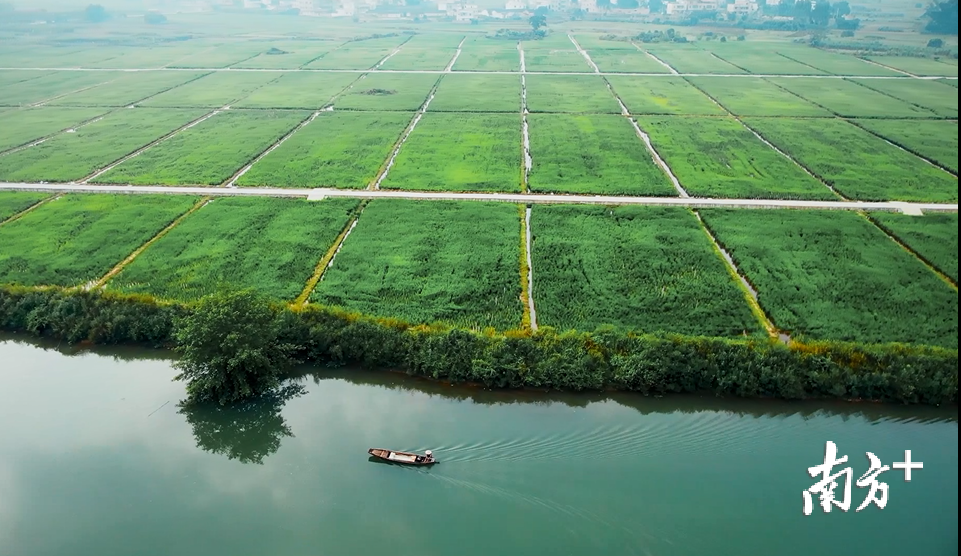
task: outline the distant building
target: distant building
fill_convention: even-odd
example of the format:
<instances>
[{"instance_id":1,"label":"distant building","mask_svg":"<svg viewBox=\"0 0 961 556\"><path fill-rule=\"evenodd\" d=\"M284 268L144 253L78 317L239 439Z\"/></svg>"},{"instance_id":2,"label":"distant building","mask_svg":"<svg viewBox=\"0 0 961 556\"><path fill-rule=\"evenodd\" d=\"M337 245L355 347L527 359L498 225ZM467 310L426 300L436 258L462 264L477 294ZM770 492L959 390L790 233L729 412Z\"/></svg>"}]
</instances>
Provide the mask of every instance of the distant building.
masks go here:
<instances>
[{"instance_id":1,"label":"distant building","mask_svg":"<svg viewBox=\"0 0 961 556\"><path fill-rule=\"evenodd\" d=\"M506 10L524 10L527 8L527 4L526 0L507 0L505 7Z\"/></svg>"},{"instance_id":2,"label":"distant building","mask_svg":"<svg viewBox=\"0 0 961 556\"><path fill-rule=\"evenodd\" d=\"M752 14L758 11L759 7L756 1L752 0L734 0L734 2L727 5L727 12L742 15Z\"/></svg>"},{"instance_id":3,"label":"distant building","mask_svg":"<svg viewBox=\"0 0 961 556\"><path fill-rule=\"evenodd\" d=\"M696 12L715 11L719 11L719 3L716 1L697 1L679 0L674 2L669 2L665 5L667 15L685 16Z\"/></svg>"}]
</instances>

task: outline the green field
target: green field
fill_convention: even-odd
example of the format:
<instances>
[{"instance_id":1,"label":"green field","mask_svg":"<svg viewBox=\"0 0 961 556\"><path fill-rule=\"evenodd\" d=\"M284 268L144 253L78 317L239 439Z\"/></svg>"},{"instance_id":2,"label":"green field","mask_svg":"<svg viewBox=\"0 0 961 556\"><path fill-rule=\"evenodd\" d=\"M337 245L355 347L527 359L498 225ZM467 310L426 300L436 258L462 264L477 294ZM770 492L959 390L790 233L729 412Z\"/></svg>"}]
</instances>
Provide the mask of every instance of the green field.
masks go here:
<instances>
[{"instance_id":1,"label":"green field","mask_svg":"<svg viewBox=\"0 0 961 556\"><path fill-rule=\"evenodd\" d=\"M521 143L521 120L519 114L456 114L427 112L418 123L402 148L382 187L390 189L404 189L454 191L499 191L516 192L520 190Z\"/></svg>"},{"instance_id":2,"label":"green field","mask_svg":"<svg viewBox=\"0 0 961 556\"><path fill-rule=\"evenodd\" d=\"M48 203L12 222L0 226L0 284L79 286L100 278L114 266L190 208L197 199L184 196L158 195L124 195L91 194L87 195L68 195Z\"/></svg>"},{"instance_id":3,"label":"green field","mask_svg":"<svg viewBox=\"0 0 961 556\"><path fill-rule=\"evenodd\" d=\"M345 89L357 79L358 75L350 73L321 73L298 72L284 74L281 78L258 89L233 106L237 108L271 108L318 109L328 105L333 97Z\"/></svg>"},{"instance_id":4,"label":"green field","mask_svg":"<svg viewBox=\"0 0 961 556\"><path fill-rule=\"evenodd\" d=\"M197 52L209 48L209 44L201 43L196 45L192 42L189 46L184 44L172 45L154 44L148 47L135 47L125 48L119 51L116 56L112 56L95 62L89 62L83 65L90 68L115 68L119 69L136 68L157 68L164 67L178 61L185 60Z\"/></svg>"},{"instance_id":5,"label":"green field","mask_svg":"<svg viewBox=\"0 0 961 556\"><path fill-rule=\"evenodd\" d=\"M239 288L252 288L275 299L292 300L300 294L319 261L346 224L359 201L347 199L338 199L312 202L296 199L268 199L226 197L215 199L184 220L147 249L107 284L108 288L129 293L147 293L166 299L191 300L213 292L223 285Z\"/></svg>"},{"instance_id":6,"label":"green field","mask_svg":"<svg viewBox=\"0 0 961 556\"><path fill-rule=\"evenodd\" d=\"M691 195L702 197L804 199L837 199L830 191L792 162L769 147L732 118L647 117L637 119L642 129L649 134L654 147L672 170L682 185Z\"/></svg>"},{"instance_id":7,"label":"green field","mask_svg":"<svg viewBox=\"0 0 961 556\"><path fill-rule=\"evenodd\" d=\"M406 44L398 53L391 57L380 67L384 70L444 70L453 58L457 48L443 48L439 49L425 48L412 48Z\"/></svg>"},{"instance_id":8,"label":"green field","mask_svg":"<svg viewBox=\"0 0 961 556\"><path fill-rule=\"evenodd\" d=\"M302 41L290 42L282 41L280 42L271 42L263 54L234 65L237 68L290 69L294 69L306 64L337 47L338 43L334 41ZM272 54L267 53L272 47L284 53L276 52Z\"/></svg>"},{"instance_id":9,"label":"green field","mask_svg":"<svg viewBox=\"0 0 961 556\"><path fill-rule=\"evenodd\" d=\"M620 113L620 109L614 97L607 87L602 77L576 75L572 76L552 75L526 75L528 109L532 112L587 113Z\"/></svg>"},{"instance_id":10,"label":"green field","mask_svg":"<svg viewBox=\"0 0 961 556\"><path fill-rule=\"evenodd\" d=\"M876 343L893 341L938 345L956 349L958 344L958 294L909 253L899 247L863 217L853 212L829 211L759 210L755 211L712 209L701 212L703 217L722 245L726 247L740 269L757 289L759 302L778 328L789 331L794 338L827 339Z\"/></svg>"},{"instance_id":11,"label":"green field","mask_svg":"<svg viewBox=\"0 0 961 556\"><path fill-rule=\"evenodd\" d=\"M644 53L635 49L631 50L604 50L596 49L587 51L591 59L601 72L618 73L651 73L662 74L671 73L668 69Z\"/></svg>"},{"instance_id":12,"label":"green field","mask_svg":"<svg viewBox=\"0 0 961 556\"><path fill-rule=\"evenodd\" d=\"M839 120L813 120L753 118L745 121L763 136L834 187L841 194L851 199L885 201L958 202L958 179L953 176L847 122Z\"/></svg>"},{"instance_id":13,"label":"green field","mask_svg":"<svg viewBox=\"0 0 961 556\"><path fill-rule=\"evenodd\" d=\"M865 80L854 80L866 87L930 110L940 116L958 118L958 93L956 89L931 80L899 79L884 80L878 79Z\"/></svg>"},{"instance_id":14,"label":"green field","mask_svg":"<svg viewBox=\"0 0 961 556\"><path fill-rule=\"evenodd\" d=\"M80 127L74 133L61 133L40 144L0 157L0 180L13 181L38 181L63 182L81 179L200 116L203 111L174 109L164 110L137 108L116 111L99 120Z\"/></svg>"},{"instance_id":15,"label":"green field","mask_svg":"<svg viewBox=\"0 0 961 556\"><path fill-rule=\"evenodd\" d=\"M144 101L141 105L151 107L195 107L218 108L244 98L256 90L281 77L283 74L279 72L239 72L235 73L219 72L214 72L206 76L170 90Z\"/></svg>"},{"instance_id":16,"label":"green field","mask_svg":"<svg viewBox=\"0 0 961 556\"><path fill-rule=\"evenodd\" d=\"M366 78L356 81L349 90L336 101L334 105L335 109L358 110L387 110L414 111L420 108L427 98L428 94L438 80L438 76L431 74L369 74Z\"/></svg>"},{"instance_id":17,"label":"green field","mask_svg":"<svg viewBox=\"0 0 961 556\"><path fill-rule=\"evenodd\" d=\"M228 67L254 57L266 51L271 47L264 43L240 40L189 53L189 55L169 63L169 67L178 68L221 68Z\"/></svg>"},{"instance_id":18,"label":"green field","mask_svg":"<svg viewBox=\"0 0 961 556\"><path fill-rule=\"evenodd\" d=\"M814 75L825 74L826 72L789 59L774 52L768 47L763 48L757 47L745 48L744 46L735 44L725 48L715 44L711 48L712 52L724 61L741 68L753 74L770 75Z\"/></svg>"},{"instance_id":19,"label":"green field","mask_svg":"<svg viewBox=\"0 0 961 556\"><path fill-rule=\"evenodd\" d=\"M709 95L733 114L740 116L784 116L807 117L831 117L830 112L778 87L764 78L694 77L688 80Z\"/></svg>"},{"instance_id":20,"label":"green field","mask_svg":"<svg viewBox=\"0 0 961 556\"><path fill-rule=\"evenodd\" d=\"M50 195L50 194L33 192L9 191L2 191L0 194L0 222L1 222L26 209Z\"/></svg>"},{"instance_id":21,"label":"green field","mask_svg":"<svg viewBox=\"0 0 961 556\"><path fill-rule=\"evenodd\" d=\"M854 56L836 53L813 48L806 48L802 49L792 49L782 54L796 61L813 66L828 73L837 75L858 76L901 76L898 72L867 62Z\"/></svg>"},{"instance_id":22,"label":"green field","mask_svg":"<svg viewBox=\"0 0 961 556\"><path fill-rule=\"evenodd\" d=\"M52 73L51 71L39 70L28 70L8 69L6 70L0 70L0 91L2 91L4 87L9 85L43 77Z\"/></svg>"},{"instance_id":23,"label":"green field","mask_svg":"<svg viewBox=\"0 0 961 556\"><path fill-rule=\"evenodd\" d=\"M391 53L397 47L366 47L344 46L328 53L304 66L310 69L337 69L364 70L372 68Z\"/></svg>"},{"instance_id":24,"label":"green field","mask_svg":"<svg viewBox=\"0 0 961 556\"><path fill-rule=\"evenodd\" d=\"M624 207L535 206L532 211L534 299L539 325L566 329L592 330L607 325L640 332L663 331L699 335L732 336L762 332L743 295L693 215L686 208Z\"/></svg>"},{"instance_id":25,"label":"green field","mask_svg":"<svg viewBox=\"0 0 961 556\"><path fill-rule=\"evenodd\" d=\"M0 128L4 129L0 137L0 151L26 144L36 139L50 135L59 131L69 129L83 122L97 117L106 111L101 108L78 108L40 107L42 108L16 109L0 114Z\"/></svg>"},{"instance_id":26,"label":"green field","mask_svg":"<svg viewBox=\"0 0 961 556\"><path fill-rule=\"evenodd\" d=\"M867 59L877 62L881 64L907 72L914 75L923 76L958 76L958 65L944 63L931 59L925 58L890 56L868 56Z\"/></svg>"},{"instance_id":27,"label":"green field","mask_svg":"<svg viewBox=\"0 0 961 556\"><path fill-rule=\"evenodd\" d=\"M673 196L676 192L668 178L657 165L628 120L621 116L603 115L532 114L528 118L533 166L528 179L529 188L536 192L549 192Z\"/></svg>"},{"instance_id":28,"label":"green field","mask_svg":"<svg viewBox=\"0 0 961 556\"><path fill-rule=\"evenodd\" d=\"M649 78L634 76L612 76L608 79L616 93L632 114L724 115L724 110L720 108L708 97L680 77L667 77Z\"/></svg>"},{"instance_id":29,"label":"green field","mask_svg":"<svg viewBox=\"0 0 961 556\"><path fill-rule=\"evenodd\" d=\"M525 69L529 72L580 72L589 73L593 71L583 56L575 49L571 43L567 42L567 48L555 49L544 48L530 49L528 43L523 44L525 59Z\"/></svg>"},{"instance_id":30,"label":"green field","mask_svg":"<svg viewBox=\"0 0 961 556\"><path fill-rule=\"evenodd\" d=\"M228 180L233 174L293 128L309 115L304 112L245 111L231 110L216 115L191 128L179 133L123 163L99 177L96 181L102 183L193 185L219 185Z\"/></svg>"},{"instance_id":31,"label":"green field","mask_svg":"<svg viewBox=\"0 0 961 556\"><path fill-rule=\"evenodd\" d=\"M472 112L519 112L521 104L521 88L520 77L515 75L465 74L454 73L444 76L429 107L429 111Z\"/></svg>"},{"instance_id":32,"label":"green field","mask_svg":"<svg viewBox=\"0 0 961 556\"><path fill-rule=\"evenodd\" d=\"M584 49L589 51L596 50L625 50L637 52L637 48L627 40L610 40L602 38L602 35L576 33L575 38L580 46Z\"/></svg>"},{"instance_id":33,"label":"green field","mask_svg":"<svg viewBox=\"0 0 961 556\"><path fill-rule=\"evenodd\" d=\"M463 45L461 54L452 68L456 71L519 71L520 63L519 53L514 43L498 44L486 44L485 39L473 40L468 39Z\"/></svg>"},{"instance_id":34,"label":"green field","mask_svg":"<svg viewBox=\"0 0 961 556\"><path fill-rule=\"evenodd\" d=\"M857 124L908 150L927 158L956 173L958 172L958 121L930 120L857 120Z\"/></svg>"},{"instance_id":35,"label":"green field","mask_svg":"<svg viewBox=\"0 0 961 556\"><path fill-rule=\"evenodd\" d=\"M117 107L130 105L154 95L181 85L205 74L201 72L185 72L154 71L150 72L139 72L123 75L107 83L76 93L67 95L46 104L52 106L113 106Z\"/></svg>"},{"instance_id":36,"label":"green field","mask_svg":"<svg viewBox=\"0 0 961 556\"><path fill-rule=\"evenodd\" d=\"M413 35L408 41L404 43L404 49L456 49L463 39L465 39L465 35L462 29L457 29L452 32L424 32ZM466 46L469 40L463 42ZM482 37L481 40L487 40Z\"/></svg>"},{"instance_id":37,"label":"green field","mask_svg":"<svg viewBox=\"0 0 961 556\"><path fill-rule=\"evenodd\" d=\"M501 330L519 328L522 318L523 304L520 298L519 257L520 218L516 207L507 203L397 201L371 201L311 297L311 301L376 315L402 319L412 323L441 321L477 329L492 327Z\"/></svg>"},{"instance_id":38,"label":"green field","mask_svg":"<svg viewBox=\"0 0 961 556\"><path fill-rule=\"evenodd\" d=\"M936 115L932 112L843 79L770 78L770 81L792 92L841 116L885 118L930 118Z\"/></svg>"},{"instance_id":39,"label":"green field","mask_svg":"<svg viewBox=\"0 0 961 556\"><path fill-rule=\"evenodd\" d=\"M60 96L111 81L118 76L112 72L87 72L63 71L48 74L37 78L10 84L0 88L0 106L22 106L51 100Z\"/></svg>"},{"instance_id":40,"label":"green field","mask_svg":"<svg viewBox=\"0 0 961 556\"><path fill-rule=\"evenodd\" d=\"M394 145L411 119L412 114L391 112L376 113L323 112L320 116L297 132L280 146L255 164L236 183L244 186L364 188L375 178L378 171L387 159Z\"/></svg>"},{"instance_id":41,"label":"green field","mask_svg":"<svg viewBox=\"0 0 961 556\"><path fill-rule=\"evenodd\" d=\"M957 282L958 278L958 213L928 213L920 217L891 212L878 212L871 215L874 220L936 268Z\"/></svg>"},{"instance_id":42,"label":"green field","mask_svg":"<svg viewBox=\"0 0 961 556\"><path fill-rule=\"evenodd\" d=\"M697 49L692 45L674 45L666 46L645 44L643 47L680 73L733 74L745 74L744 70L717 58L709 52Z\"/></svg>"}]
</instances>

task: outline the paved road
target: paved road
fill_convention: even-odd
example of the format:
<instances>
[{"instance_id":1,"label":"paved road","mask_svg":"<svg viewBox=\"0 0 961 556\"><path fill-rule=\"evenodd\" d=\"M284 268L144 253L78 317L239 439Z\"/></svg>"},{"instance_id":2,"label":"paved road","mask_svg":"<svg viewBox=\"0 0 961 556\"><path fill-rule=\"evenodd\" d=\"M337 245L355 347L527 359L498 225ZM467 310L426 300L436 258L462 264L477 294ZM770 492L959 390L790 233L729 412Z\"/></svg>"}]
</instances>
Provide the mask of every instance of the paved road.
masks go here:
<instances>
[{"instance_id":1,"label":"paved road","mask_svg":"<svg viewBox=\"0 0 961 556\"><path fill-rule=\"evenodd\" d=\"M195 195L306 198L310 200L338 197L365 199L400 199L433 201L442 200L504 202L522 204L588 204L621 205L679 206L695 208L721 207L740 208L774 208L896 211L910 213L930 211L957 212L959 204L886 202L772 200L756 199L736 199L581 195L434 192L412 191L330 189L326 188L304 189L255 187L248 188L228 187L163 186L67 184L12 183L0 182L0 191L7 190L39 191L54 193L70 192L144 194L182 194Z\"/></svg>"}]
</instances>

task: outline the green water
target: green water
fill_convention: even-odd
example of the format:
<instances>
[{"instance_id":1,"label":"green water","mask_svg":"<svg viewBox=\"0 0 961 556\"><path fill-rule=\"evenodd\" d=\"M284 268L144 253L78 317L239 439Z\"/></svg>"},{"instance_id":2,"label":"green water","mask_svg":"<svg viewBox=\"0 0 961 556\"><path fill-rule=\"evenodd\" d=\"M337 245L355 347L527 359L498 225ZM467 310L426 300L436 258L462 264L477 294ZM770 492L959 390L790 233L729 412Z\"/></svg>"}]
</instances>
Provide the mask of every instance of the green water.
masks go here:
<instances>
[{"instance_id":1,"label":"green water","mask_svg":"<svg viewBox=\"0 0 961 556\"><path fill-rule=\"evenodd\" d=\"M958 550L958 410L823 402L799 404L689 397L655 399L631 396L553 396L483 392L429 383L391 374L341 371L303 378L304 394L240 412L197 411L181 413L176 404L184 392L163 354L130 350L69 355L8 339L0 344L0 553L5 556L100 556L501 555L955 555ZM825 440L835 441L858 477L868 469L867 450L889 465L909 450L924 466L906 483L900 470L879 477L890 485L888 506L854 512L868 490L853 487L852 510L802 516L802 491L814 483L805 470L823 460ZM428 470L368 462L368 447L435 451L442 463Z\"/></svg>"}]
</instances>

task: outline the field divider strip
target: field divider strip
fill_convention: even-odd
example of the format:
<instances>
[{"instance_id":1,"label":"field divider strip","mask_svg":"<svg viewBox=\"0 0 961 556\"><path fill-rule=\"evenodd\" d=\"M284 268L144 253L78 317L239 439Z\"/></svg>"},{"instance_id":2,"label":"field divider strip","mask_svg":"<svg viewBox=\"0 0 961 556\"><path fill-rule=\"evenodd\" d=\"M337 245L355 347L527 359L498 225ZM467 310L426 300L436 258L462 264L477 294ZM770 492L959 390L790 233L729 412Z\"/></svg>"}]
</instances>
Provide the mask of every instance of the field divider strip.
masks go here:
<instances>
[{"instance_id":1,"label":"field divider strip","mask_svg":"<svg viewBox=\"0 0 961 556\"><path fill-rule=\"evenodd\" d=\"M922 118L925 119L947 119L929 108L909 100L900 98L882 90L871 87L868 85L859 81L853 80L857 78L851 78L845 77L844 80L892 99L902 102L931 113L936 118Z\"/></svg>"},{"instance_id":2,"label":"field divider strip","mask_svg":"<svg viewBox=\"0 0 961 556\"><path fill-rule=\"evenodd\" d=\"M340 49L353 41L347 41L340 44L330 50L324 52L302 64L295 69L297 70L308 69L305 67L331 53Z\"/></svg>"},{"instance_id":3,"label":"field divider strip","mask_svg":"<svg viewBox=\"0 0 961 556\"><path fill-rule=\"evenodd\" d=\"M908 252L957 292L958 288L957 282L943 271L931 261L905 243L895 232L874 218L867 211L858 211L858 213L877 228L892 241Z\"/></svg>"},{"instance_id":4,"label":"field divider strip","mask_svg":"<svg viewBox=\"0 0 961 556\"><path fill-rule=\"evenodd\" d=\"M298 131L315 120L322 112L322 110L316 110L299 123L292 129L279 139L260 153L223 183L222 186L231 188L236 186L236 182L258 162L280 146Z\"/></svg>"},{"instance_id":5,"label":"field divider strip","mask_svg":"<svg viewBox=\"0 0 961 556\"><path fill-rule=\"evenodd\" d=\"M295 307L302 307L306 305L310 296L313 292L317 285L322 279L328 268L332 266L334 259L339 252L347 238L356 226L363 211L371 200L365 199L359 203L357 207L339 234L324 255L319 261L313 273L306 283L304 288L291 305Z\"/></svg>"},{"instance_id":6,"label":"field divider strip","mask_svg":"<svg viewBox=\"0 0 961 556\"><path fill-rule=\"evenodd\" d=\"M813 69L828 75L838 75L831 72L794 58L780 52L775 52L775 54L796 63Z\"/></svg>"},{"instance_id":7,"label":"field divider strip","mask_svg":"<svg viewBox=\"0 0 961 556\"><path fill-rule=\"evenodd\" d=\"M130 263L146 249L164 236L185 219L192 214L213 200L213 197L204 197L199 200L189 209L178 217L120 262L112 268L102 277L85 285L81 289L86 291L103 288L108 281L119 273Z\"/></svg>"},{"instance_id":8,"label":"field divider strip","mask_svg":"<svg viewBox=\"0 0 961 556\"><path fill-rule=\"evenodd\" d=\"M61 129L57 131L33 140L27 143L18 146L12 147L6 150L0 151L0 156L11 154L42 144L48 140L66 132L70 130L75 130L96 122L101 120L108 115L118 110L120 108L112 108L101 114L82 121L75 125Z\"/></svg>"},{"instance_id":9,"label":"field divider strip","mask_svg":"<svg viewBox=\"0 0 961 556\"><path fill-rule=\"evenodd\" d=\"M743 71L750 76L757 77L758 75L745 68L734 63L718 55L712 51L708 51L711 56Z\"/></svg>"},{"instance_id":10,"label":"field divider strip","mask_svg":"<svg viewBox=\"0 0 961 556\"><path fill-rule=\"evenodd\" d=\"M466 39L466 34L460 42L452 58L446 67L444 71L448 73L452 72L453 67L460 55L462 51L462 47Z\"/></svg>"},{"instance_id":11,"label":"field divider strip","mask_svg":"<svg viewBox=\"0 0 961 556\"><path fill-rule=\"evenodd\" d=\"M522 290L525 290L526 298L525 324L529 326L532 331L536 331L538 327L536 312L533 294L533 275L532 252L532 233L531 224L532 208L529 206L524 206L522 223L524 247L524 259L527 263L522 268Z\"/></svg>"},{"instance_id":12,"label":"field divider strip","mask_svg":"<svg viewBox=\"0 0 961 556\"><path fill-rule=\"evenodd\" d=\"M521 88L521 109L522 131L522 155L523 159L522 180L522 191L526 193L530 193L529 182L529 174L532 168L532 158L530 152L530 147L529 126L527 117L529 113L526 101L526 79L524 74L520 74Z\"/></svg>"},{"instance_id":13,"label":"field divider strip","mask_svg":"<svg viewBox=\"0 0 961 556\"><path fill-rule=\"evenodd\" d=\"M527 73L526 70L525 54L520 41L518 41L516 47L519 53L519 65L520 73L523 74Z\"/></svg>"},{"instance_id":14,"label":"field divider strip","mask_svg":"<svg viewBox=\"0 0 961 556\"><path fill-rule=\"evenodd\" d=\"M231 63L224 66L226 69L233 70L235 65L240 64L258 57L265 52L259 52L253 55Z\"/></svg>"},{"instance_id":15,"label":"field divider strip","mask_svg":"<svg viewBox=\"0 0 961 556\"><path fill-rule=\"evenodd\" d=\"M14 214L2 221L0 221L0 226L10 223L20 218L26 214L47 203L55 200L63 196L65 193L57 193L41 199L22 210Z\"/></svg>"},{"instance_id":16,"label":"field divider strip","mask_svg":"<svg viewBox=\"0 0 961 556\"><path fill-rule=\"evenodd\" d=\"M417 124L427 110L431 101L432 101L445 74L441 74L429 92L424 102L414 115L398 139L388 158L375 178L369 185L367 189L379 190L381 184L387 176L402 148Z\"/></svg>"},{"instance_id":17,"label":"field divider strip","mask_svg":"<svg viewBox=\"0 0 961 556\"><path fill-rule=\"evenodd\" d=\"M116 78L110 80L84 87L48 98L37 102L26 105L26 107L32 108L35 107L41 107L50 102L70 95L82 92L104 85L108 84L116 80Z\"/></svg>"},{"instance_id":18,"label":"field divider strip","mask_svg":"<svg viewBox=\"0 0 961 556\"><path fill-rule=\"evenodd\" d=\"M572 34L567 34L568 38L572 43L575 47L578 52L582 55L588 64L593 70L595 74L601 74L600 70L590 57L588 52L582 48L576 40Z\"/></svg>"},{"instance_id":19,"label":"field divider strip","mask_svg":"<svg viewBox=\"0 0 961 556\"><path fill-rule=\"evenodd\" d=\"M376 64L369 69L369 71L377 70L392 57L401 51L402 47L408 43L415 35L410 35L410 36L396 47L396 48L383 58Z\"/></svg>"},{"instance_id":20,"label":"field divider strip","mask_svg":"<svg viewBox=\"0 0 961 556\"><path fill-rule=\"evenodd\" d=\"M898 69L866 58L858 58L868 63L899 73L911 78L919 79L922 77L903 70Z\"/></svg>"},{"instance_id":21,"label":"field divider strip","mask_svg":"<svg viewBox=\"0 0 961 556\"><path fill-rule=\"evenodd\" d=\"M874 136L890 145L914 156L931 165L950 174L955 177L958 177L957 172L907 147L889 139L880 134L873 131L861 125L852 118L843 118L838 118Z\"/></svg>"},{"instance_id":22,"label":"field divider strip","mask_svg":"<svg viewBox=\"0 0 961 556\"><path fill-rule=\"evenodd\" d=\"M639 50L669 70L671 74L675 76L680 75L678 71L666 62L657 57L657 56L646 50L641 49L638 47ZM638 46L635 44L636 48Z\"/></svg>"}]
</instances>

